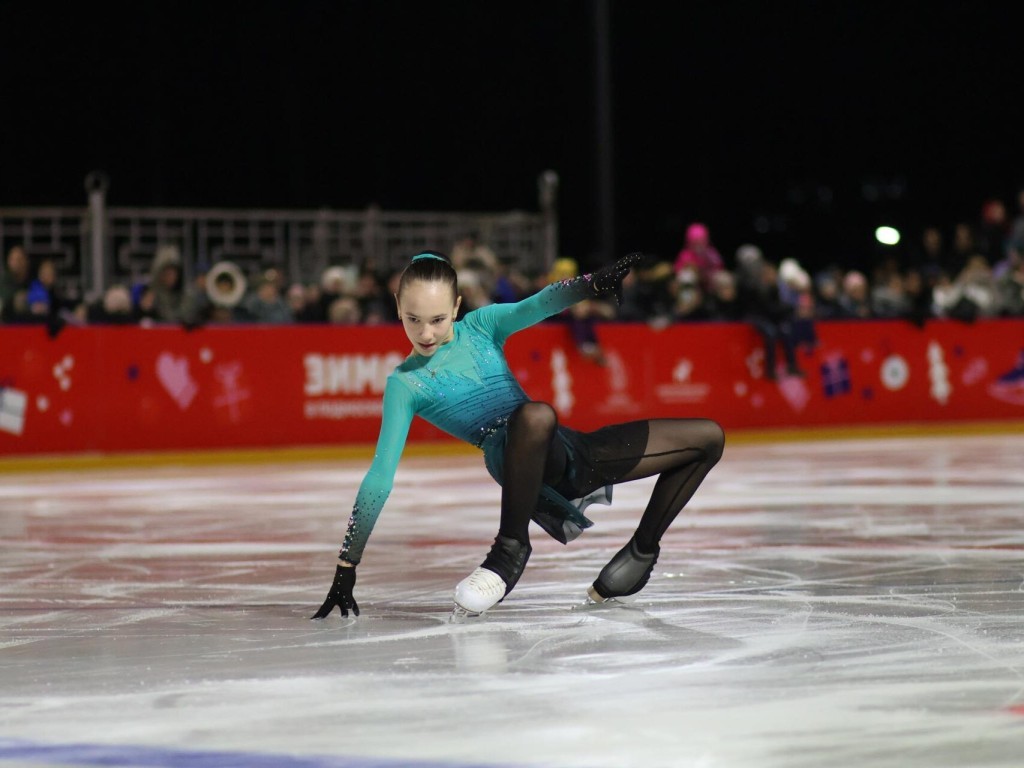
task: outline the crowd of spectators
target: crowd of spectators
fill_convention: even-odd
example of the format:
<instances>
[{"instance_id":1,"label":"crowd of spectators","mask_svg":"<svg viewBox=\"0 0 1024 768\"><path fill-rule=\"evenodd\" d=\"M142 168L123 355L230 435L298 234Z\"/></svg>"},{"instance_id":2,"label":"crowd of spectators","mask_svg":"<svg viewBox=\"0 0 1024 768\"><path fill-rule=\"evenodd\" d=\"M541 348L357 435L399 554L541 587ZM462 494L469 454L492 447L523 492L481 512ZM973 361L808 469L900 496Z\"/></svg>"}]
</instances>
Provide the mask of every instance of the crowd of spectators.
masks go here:
<instances>
[{"instance_id":1,"label":"crowd of spectators","mask_svg":"<svg viewBox=\"0 0 1024 768\"><path fill-rule=\"evenodd\" d=\"M813 344L815 319L900 319L920 324L933 317L970 321L983 317L1024 316L1024 190L1012 220L1001 200L985 202L977 223L958 222L948 233L937 227L924 228L916 245L861 269L830 265L809 271L792 258L772 259L755 244L741 245L729 260L717 251L706 225L691 223L676 257L650 256L626 278L621 306L589 301L559 319L571 324L582 348L599 357L600 348L587 342L596 321L614 319L659 325L699 321L739 321L752 323L765 338L769 364L778 342L790 373L800 375L792 349L804 343ZM374 324L398 322L393 298L399 273L382 274L373 263L342 263L327 268L315 281L289 283L276 267L248 276L230 264L201 271L187 284L178 248L170 245L159 247L147 276L131 283L113 285L93 302L72 300L63 290L54 262L46 258L33 265L22 246L10 248L0 279L0 321L7 323L135 324L176 323L189 327L225 323L305 323ZM459 275L463 313L488 303L514 301L579 271L573 259L559 259L548 273L527 275L470 234L455 244L450 255Z\"/></svg>"}]
</instances>

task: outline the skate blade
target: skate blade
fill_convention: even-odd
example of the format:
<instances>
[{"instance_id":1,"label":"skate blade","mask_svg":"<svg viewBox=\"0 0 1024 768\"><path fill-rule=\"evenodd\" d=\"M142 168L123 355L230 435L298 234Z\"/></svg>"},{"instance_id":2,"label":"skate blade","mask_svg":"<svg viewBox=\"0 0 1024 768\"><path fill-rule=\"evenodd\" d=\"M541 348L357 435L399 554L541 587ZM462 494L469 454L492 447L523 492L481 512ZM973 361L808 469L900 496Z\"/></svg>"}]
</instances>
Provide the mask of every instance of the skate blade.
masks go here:
<instances>
[{"instance_id":1,"label":"skate blade","mask_svg":"<svg viewBox=\"0 0 1024 768\"><path fill-rule=\"evenodd\" d=\"M473 612L457 604L455 604L452 612L449 618L449 623L461 623L482 616L484 612Z\"/></svg>"},{"instance_id":2,"label":"skate blade","mask_svg":"<svg viewBox=\"0 0 1024 768\"><path fill-rule=\"evenodd\" d=\"M592 585L587 590L587 596L586 600L583 604L584 606L591 605L620 604L630 604L636 601L639 593L631 595L605 598L600 595Z\"/></svg>"}]
</instances>

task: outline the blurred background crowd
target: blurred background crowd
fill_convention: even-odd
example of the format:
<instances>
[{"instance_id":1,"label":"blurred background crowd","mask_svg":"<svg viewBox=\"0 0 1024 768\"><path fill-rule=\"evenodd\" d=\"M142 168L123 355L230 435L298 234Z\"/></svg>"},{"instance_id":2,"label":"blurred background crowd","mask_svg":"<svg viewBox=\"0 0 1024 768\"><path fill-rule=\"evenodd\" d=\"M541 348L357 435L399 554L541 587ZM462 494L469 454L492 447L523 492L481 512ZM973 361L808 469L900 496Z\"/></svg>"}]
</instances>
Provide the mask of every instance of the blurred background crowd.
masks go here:
<instances>
[{"instance_id":1,"label":"blurred background crowd","mask_svg":"<svg viewBox=\"0 0 1024 768\"><path fill-rule=\"evenodd\" d=\"M661 325L683 322L735 321L752 323L767 340L777 339L792 373L799 373L791 350L801 344L814 344L814 320L900 319L920 324L931 318L950 318L968 322L985 317L1024 317L1024 189L1011 206L994 199L982 203L977 220L924 228L899 245L852 266L829 263L826 256L818 265L805 265L792 258L764 252L755 242L742 245L732 253L719 253L710 228L699 222L690 223L681 235L677 254L649 254L627 280L621 305L588 301L560 320L572 322L582 350L593 350L593 324L610 320ZM132 283L113 285L93 301L82 300L64 286L52 260L32 261L20 245L9 249L0 278L0 319L6 324L170 324L192 327L230 323L275 323L381 324L398 322L393 296L399 272L383 272L375 265L346 259L303 281L288 283L282 270L272 267L248 274L228 261L200 270L192 282L185 282L179 250L169 244L158 249L146 276ZM575 258L561 257L544 273L528 273L469 233L452 246L450 256L458 272L464 312L490 303L516 301L553 282L582 272Z\"/></svg>"}]
</instances>

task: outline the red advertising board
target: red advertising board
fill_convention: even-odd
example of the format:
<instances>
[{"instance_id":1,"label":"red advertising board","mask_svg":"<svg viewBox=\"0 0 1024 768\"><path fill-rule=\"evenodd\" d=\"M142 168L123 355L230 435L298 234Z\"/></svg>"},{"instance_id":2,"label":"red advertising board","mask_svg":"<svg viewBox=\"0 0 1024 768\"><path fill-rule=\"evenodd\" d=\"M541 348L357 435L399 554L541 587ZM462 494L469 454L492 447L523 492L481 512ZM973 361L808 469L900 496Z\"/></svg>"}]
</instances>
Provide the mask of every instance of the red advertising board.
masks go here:
<instances>
[{"instance_id":1,"label":"red advertising board","mask_svg":"<svg viewBox=\"0 0 1024 768\"><path fill-rule=\"evenodd\" d=\"M43 328L0 327L0 455L357 444L376 441L384 379L410 347L400 327L292 326L274 327L212 327L191 331L175 328L102 327L68 328L52 339ZM576 353L566 326L555 323L534 327L512 337L507 348L510 365L532 397L553 403L564 423L584 430L632 418L707 416L731 429L1024 419L1024 319L963 323L934 321L921 328L899 321L823 322L816 324L817 345L797 353L805 377L764 378L764 348L752 328L742 324L678 324L659 330L642 325L606 323L597 330L607 363L602 367ZM438 439L443 433L417 419L410 440Z\"/></svg>"}]
</instances>

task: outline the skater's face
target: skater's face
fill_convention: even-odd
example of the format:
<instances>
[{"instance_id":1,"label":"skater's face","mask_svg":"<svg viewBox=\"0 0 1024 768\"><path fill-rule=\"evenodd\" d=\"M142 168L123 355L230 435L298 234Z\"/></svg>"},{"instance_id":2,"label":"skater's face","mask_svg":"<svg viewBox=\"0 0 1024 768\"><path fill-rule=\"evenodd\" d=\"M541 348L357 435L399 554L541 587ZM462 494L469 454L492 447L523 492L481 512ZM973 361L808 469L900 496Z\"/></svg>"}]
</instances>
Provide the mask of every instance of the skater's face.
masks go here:
<instances>
[{"instance_id":1,"label":"skater's face","mask_svg":"<svg viewBox=\"0 0 1024 768\"><path fill-rule=\"evenodd\" d=\"M432 356L440 346L450 341L454 334L453 326L461 301L461 297L454 297L451 286L443 282L416 280L407 285L396 298L398 313L407 336L412 344L415 352L426 357Z\"/></svg>"}]
</instances>

